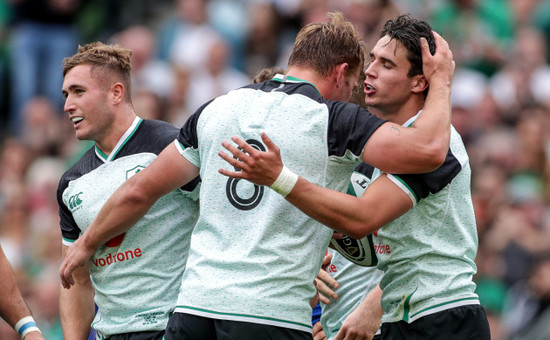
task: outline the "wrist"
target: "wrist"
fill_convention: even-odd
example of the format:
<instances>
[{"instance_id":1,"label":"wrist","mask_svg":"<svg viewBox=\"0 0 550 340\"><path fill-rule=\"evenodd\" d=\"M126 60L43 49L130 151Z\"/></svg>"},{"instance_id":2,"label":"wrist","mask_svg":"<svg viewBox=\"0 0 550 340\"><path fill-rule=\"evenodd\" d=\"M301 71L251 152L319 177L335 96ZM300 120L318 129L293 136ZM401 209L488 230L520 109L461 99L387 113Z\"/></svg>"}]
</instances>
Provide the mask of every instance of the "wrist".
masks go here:
<instances>
[{"instance_id":1,"label":"wrist","mask_svg":"<svg viewBox=\"0 0 550 340\"><path fill-rule=\"evenodd\" d=\"M37 326L33 317L29 315L22 318L16 323L14 328L16 332L20 334L23 339L24 339L27 334L35 331L40 332L40 330Z\"/></svg>"},{"instance_id":2,"label":"wrist","mask_svg":"<svg viewBox=\"0 0 550 340\"><path fill-rule=\"evenodd\" d=\"M298 180L298 176L290 170L284 165L279 175L275 181L270 187L272 189L278 193L285 197L290 193L296 184Z\"/></svg>"},{"instance_id":3,"label":"wrist","mask_svg":"<svg viewBox=\"0 0 550 340\"><path fill-rule=\"evenodd\" d=\"M79 239L81 243L82 249L85 249L88 253L93 254L99 246L92 236L87 232L86 232L82 234L82 235Z\"/></svg>"}]
</instances>

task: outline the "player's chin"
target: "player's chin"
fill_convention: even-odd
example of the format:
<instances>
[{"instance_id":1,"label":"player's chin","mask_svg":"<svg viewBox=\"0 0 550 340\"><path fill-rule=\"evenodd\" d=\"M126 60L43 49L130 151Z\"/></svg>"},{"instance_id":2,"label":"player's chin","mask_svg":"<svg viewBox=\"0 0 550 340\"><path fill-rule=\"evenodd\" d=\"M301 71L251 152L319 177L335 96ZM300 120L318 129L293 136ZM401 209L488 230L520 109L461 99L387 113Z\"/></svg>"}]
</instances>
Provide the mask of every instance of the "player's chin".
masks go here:
<instances>
[{"instance_id":1,"label":"player's chin","mask_svg":"<svg viewBox=\"0 0 550 340\"><path fill-rule=\"evenodd\" d=\"M75 135L78 140L92 140L91 134L83 129L75 129Z\"/></svg>"}]
</instances>

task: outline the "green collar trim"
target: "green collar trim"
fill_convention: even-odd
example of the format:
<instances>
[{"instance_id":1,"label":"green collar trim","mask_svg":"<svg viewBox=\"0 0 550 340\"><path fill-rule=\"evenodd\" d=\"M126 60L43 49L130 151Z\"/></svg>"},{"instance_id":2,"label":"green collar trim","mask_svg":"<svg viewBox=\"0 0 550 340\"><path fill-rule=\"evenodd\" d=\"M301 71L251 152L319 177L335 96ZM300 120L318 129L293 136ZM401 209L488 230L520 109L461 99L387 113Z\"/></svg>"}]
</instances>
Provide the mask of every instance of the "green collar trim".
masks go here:
<instances>
[{"instance_id":1,"label":"green collar trim","mask_svg":"<svg viewBox=\"0 0 550 340\"><path fill-rule=\"evenodd\" d=\"M316 88L314 84L308 81L302 79L287 75L280 74L276 74L272 79L272 80L280 82L297 83L306 83L311 85L312 86L320 93L320 91Z\"/></svg>"},{"instance_id":2,"label":"green collar trim","mask_svg":"<svg viewBox=\"0 0 550 340\"><path fill-rule=\"evenodd\" d=\"M97 156L106 163L112 161L117 155L121 149L129 140L135 133L141 124L143 120L142 118L136 116L134 120L131 125L119 140L115 146L113 150L109 156L101 150L95 144L95 151Z\"/></svg>"}]
</instances>

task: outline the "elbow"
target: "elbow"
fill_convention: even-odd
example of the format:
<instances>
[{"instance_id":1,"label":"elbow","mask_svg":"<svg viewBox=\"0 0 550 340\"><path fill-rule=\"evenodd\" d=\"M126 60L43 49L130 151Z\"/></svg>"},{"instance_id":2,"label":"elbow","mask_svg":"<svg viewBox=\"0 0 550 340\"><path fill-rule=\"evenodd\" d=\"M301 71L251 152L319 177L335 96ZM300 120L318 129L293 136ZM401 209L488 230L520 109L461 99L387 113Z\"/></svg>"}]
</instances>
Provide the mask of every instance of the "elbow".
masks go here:
<instances>
[{"instance_id":1,"label":"elbow","mask_svg":"<svg viewBox=\"0 0 550 340\"><path fill-rule=\"evenodd\" d=\"M447 139L447 142L441 141L434 141L425 151L425 160L424 164L426 167L423 172L430 172L435 170L439 168L444 163L448 153L449 149L449 144Z\"/></svg>"},{"instance_id":2,"label":"elbow","mask_svg":"<svg viewBox=\"0 0 550 340\"><path fill-rule=\"evenodd\" d=\"M123 204L127 204L136 207L144 206L148 205L150 199L150 195L148 195L138 183L134 180L130 179L125 183L127 184L125 190L123 191L121 200Z\"/></svg>"},{"instance_id":3,"label":"elbow","mask_svg":"<svg viewBox=\"0 0 550 340\"><path fill-rule=\"evenodd\" d=\"M350 237L356 239L361 239L372 233L374 231L379 229L371 223L368 219L361 221L357 221L353 223L349 224L344 228L339 230L346 230L344 233Z\"/></svg>"},{"instance_id":4,"label":"elbow","mask_svg":"<svg viewBox=\"0 0 550 340\"><path fill-rule=\"evenodd\" d=\"M434 170L440 167L445 162L447 155L448 154L450 145L448 139L447 142L441 143L435 147L433 158L434 162L433 167L434 165Z\"/></svg>"}]
</instances>

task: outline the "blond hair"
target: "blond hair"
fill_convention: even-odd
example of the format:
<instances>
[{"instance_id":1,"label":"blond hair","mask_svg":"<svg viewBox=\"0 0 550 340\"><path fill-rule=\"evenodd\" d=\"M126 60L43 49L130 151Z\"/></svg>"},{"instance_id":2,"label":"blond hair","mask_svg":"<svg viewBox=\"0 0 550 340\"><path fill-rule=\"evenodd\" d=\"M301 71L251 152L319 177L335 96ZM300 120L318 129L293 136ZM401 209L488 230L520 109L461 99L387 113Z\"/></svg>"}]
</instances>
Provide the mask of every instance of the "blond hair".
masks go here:
<instances>
[{"instance_id":1,"label":"blond hair","mask_svg":"<svg viewBox=\"0 0 550 340\"><path fill-rule=\"evenodd\" d=\"M288 63L289 67L296 66L310 68L323 77L328 76L338 64L345 63L349 64L348 74L362 71L364 62L365 50L364 43L351 22L347 21L341 12L333 12L328 14L331 19L330 23L312 23L305 26L298 34Z\"/></svg>"},{"instance_id":2,"label":"blond hair","mask_svg":"<svg viewBox=\"0 0 550 340\"><path fill-rule=\"evenodd\" d=\"M83 46L79 45L77 53L69 57L63 59L63 77L73 68L80 65L91 65L91 76L99 80L100 86L105 86L105 79L114 79L123 84L126 90L125 97L130 102L131 86L131 60L132 52L116 44L107 45L100 42L93 42Z\"/></svg>"}]
</instances>

